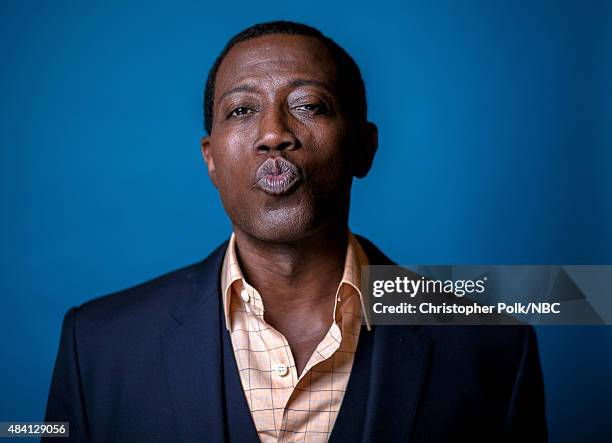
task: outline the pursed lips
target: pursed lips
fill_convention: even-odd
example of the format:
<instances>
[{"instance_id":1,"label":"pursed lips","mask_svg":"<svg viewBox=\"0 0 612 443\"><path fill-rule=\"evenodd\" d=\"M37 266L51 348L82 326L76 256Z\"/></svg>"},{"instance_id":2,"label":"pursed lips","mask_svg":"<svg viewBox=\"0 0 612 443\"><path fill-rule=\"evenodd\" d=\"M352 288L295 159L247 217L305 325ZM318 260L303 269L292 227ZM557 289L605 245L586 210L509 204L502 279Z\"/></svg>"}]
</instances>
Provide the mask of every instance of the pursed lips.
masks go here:
<instances>
[{"instance_id":1,"label":"pursed lips","mask_svg":"<svg viewBox=\"0 0 612 443\"><path fill-rule=\"evenodd\" d=\"M292 190L302 179L302 175L299 168L289 160L283 157L270 157L264 161L256 171L256 181L255 186L270 195L278 196L286 194Z\"/></svg>"}]
</instances>

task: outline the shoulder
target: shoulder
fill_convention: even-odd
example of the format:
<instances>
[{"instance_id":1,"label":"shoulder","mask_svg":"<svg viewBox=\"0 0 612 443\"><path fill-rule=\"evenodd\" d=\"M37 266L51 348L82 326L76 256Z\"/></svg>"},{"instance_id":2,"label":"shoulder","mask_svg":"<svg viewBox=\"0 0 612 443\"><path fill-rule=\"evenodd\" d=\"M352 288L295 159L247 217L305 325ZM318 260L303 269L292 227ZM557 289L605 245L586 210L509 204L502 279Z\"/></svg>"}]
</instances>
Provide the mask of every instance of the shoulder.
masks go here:
<instances>
[{"instance_id":1,"label":"shoulder","mask_svg":"<svg viewBox=\"0 0 612 443\"><path fill-rule=\"evenodd\" d=\"M94 325L98 323L140 321L149 318L153 320L158 315L162 315L169 312L176 300L195 275L201 263L196 263L168 273L132 287L109 294L95 298L77 307L76 312L80 323L90 323Z\"/></svg>"},{"instance_id":2,"label":"shoulder","mask_svg":"<svg viewBox=\"0 0 612 443\"><path fill-rule=\"evenodd\" d=\"M488 363L492 366L506 366L512 370L524 359L527 354L538 351L535 332L533 326L521 325L504 326L480 325L467 326L463 325L424 325L422 326L383 326L390 330L405 328L412 335L432 344L434 356L443 356L447 359L456 361ZM355 234L357 239L368 257L370 264L396 266L397 264L383 253L372 241L360 235ZM397 333L401 333L398 329Z\"/></svg>"},{"instance_id":3,"label":"shoulder","mask_svg":"<svg viewBox=\"0 0 612 443\"><path fill-rule=\"evenodd\" d=\"M144 332L159 328L160 322L165 321L176 308L184 304L197 303L198 298L217 286L219 271L227 242L224 242L206 258L200 262L183 267L127 289L93 299L69 311L75 326L80 330L95 331L105 334L115 334L121 331L129 330L132 334L136 331L140 330Z\"/></svg>"}]
</instances>

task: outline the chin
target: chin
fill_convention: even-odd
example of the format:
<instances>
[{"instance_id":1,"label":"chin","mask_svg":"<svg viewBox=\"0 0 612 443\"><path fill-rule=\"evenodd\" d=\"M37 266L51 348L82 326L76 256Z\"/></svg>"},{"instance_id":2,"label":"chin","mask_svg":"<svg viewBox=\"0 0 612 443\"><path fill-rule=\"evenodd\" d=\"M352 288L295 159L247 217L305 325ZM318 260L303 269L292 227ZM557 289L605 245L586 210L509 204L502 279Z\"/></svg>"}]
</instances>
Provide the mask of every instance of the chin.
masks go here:
<instances>
[{"instance_id":1,"label":"chin","mask_svg":"<svg viewBox=\"0 0 612 443\"><path fill-rule=\"evenodd\" d=\"M240 228L252 236L262 241L273 243L287 243L302 240L318 230L325 223L317 223L311 211L296 207L292 208L263 209L257 216L250 219L248 223L243 224Z\"/></svg>"}]
</instances>

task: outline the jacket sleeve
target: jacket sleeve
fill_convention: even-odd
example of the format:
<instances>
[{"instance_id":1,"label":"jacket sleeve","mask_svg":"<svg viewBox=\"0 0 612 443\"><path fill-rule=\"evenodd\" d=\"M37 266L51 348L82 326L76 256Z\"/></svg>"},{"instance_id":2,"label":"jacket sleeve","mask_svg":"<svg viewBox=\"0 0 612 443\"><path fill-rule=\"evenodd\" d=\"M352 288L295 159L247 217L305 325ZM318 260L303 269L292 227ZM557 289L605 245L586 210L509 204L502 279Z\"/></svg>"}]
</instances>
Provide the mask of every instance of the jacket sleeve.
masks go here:
<instances>
[{"instance_id":1,"label":"jacket sleeve","mask_svg":"<svg viewBox=\"0 0 612 443\"><path fill-rule=\"evenodd\" d=\"M522 353L506 418L506 433L507 441L512 442L519 441L542 442L547 442L547 427L545 413L545 405L543 379L542 375L535 332L532 326L524 326L524 337Z\"/></svg>"},{"instance_id":2,"label":"jacket sleeve","mask_svg":"<svg viewBox=\"0 0 612 443\"><path fill-rule=\"evenodd\" d=\"M79 367L75 326L78 308L72 308L66 314L63 321L59 349L54 367L45 415L45 422L69 422L69 438L61 441L78 442L89 442L88 427ZM42 438L42 442L58 441L54 438Z\"/></svg>"}]
</instances>

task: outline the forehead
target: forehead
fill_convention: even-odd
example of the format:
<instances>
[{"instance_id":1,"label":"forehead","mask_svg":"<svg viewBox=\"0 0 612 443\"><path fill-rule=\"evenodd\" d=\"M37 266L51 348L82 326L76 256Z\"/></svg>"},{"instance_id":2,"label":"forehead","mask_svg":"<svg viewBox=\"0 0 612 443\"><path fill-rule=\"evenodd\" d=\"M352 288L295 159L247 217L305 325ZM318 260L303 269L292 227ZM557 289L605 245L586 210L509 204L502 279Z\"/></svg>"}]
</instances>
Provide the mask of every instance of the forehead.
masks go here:
<instances>
[{"instance_id":1,"label":"forehead","mask_svg":"<svg viewBox=\"0 0 612 443\"><path fill-rule=\"evenodd\" d=\"M327 84L331 88L335 87L337 76L337 66L329 49L319 40L310 36L282 35L277 34L253 38L235 45L224 58L217 73L215 84L215 96L218 97L224 90L242 82L255 82L263 86L296 78L308 80L316 80Z\"/></svg>"}]
</instances>

